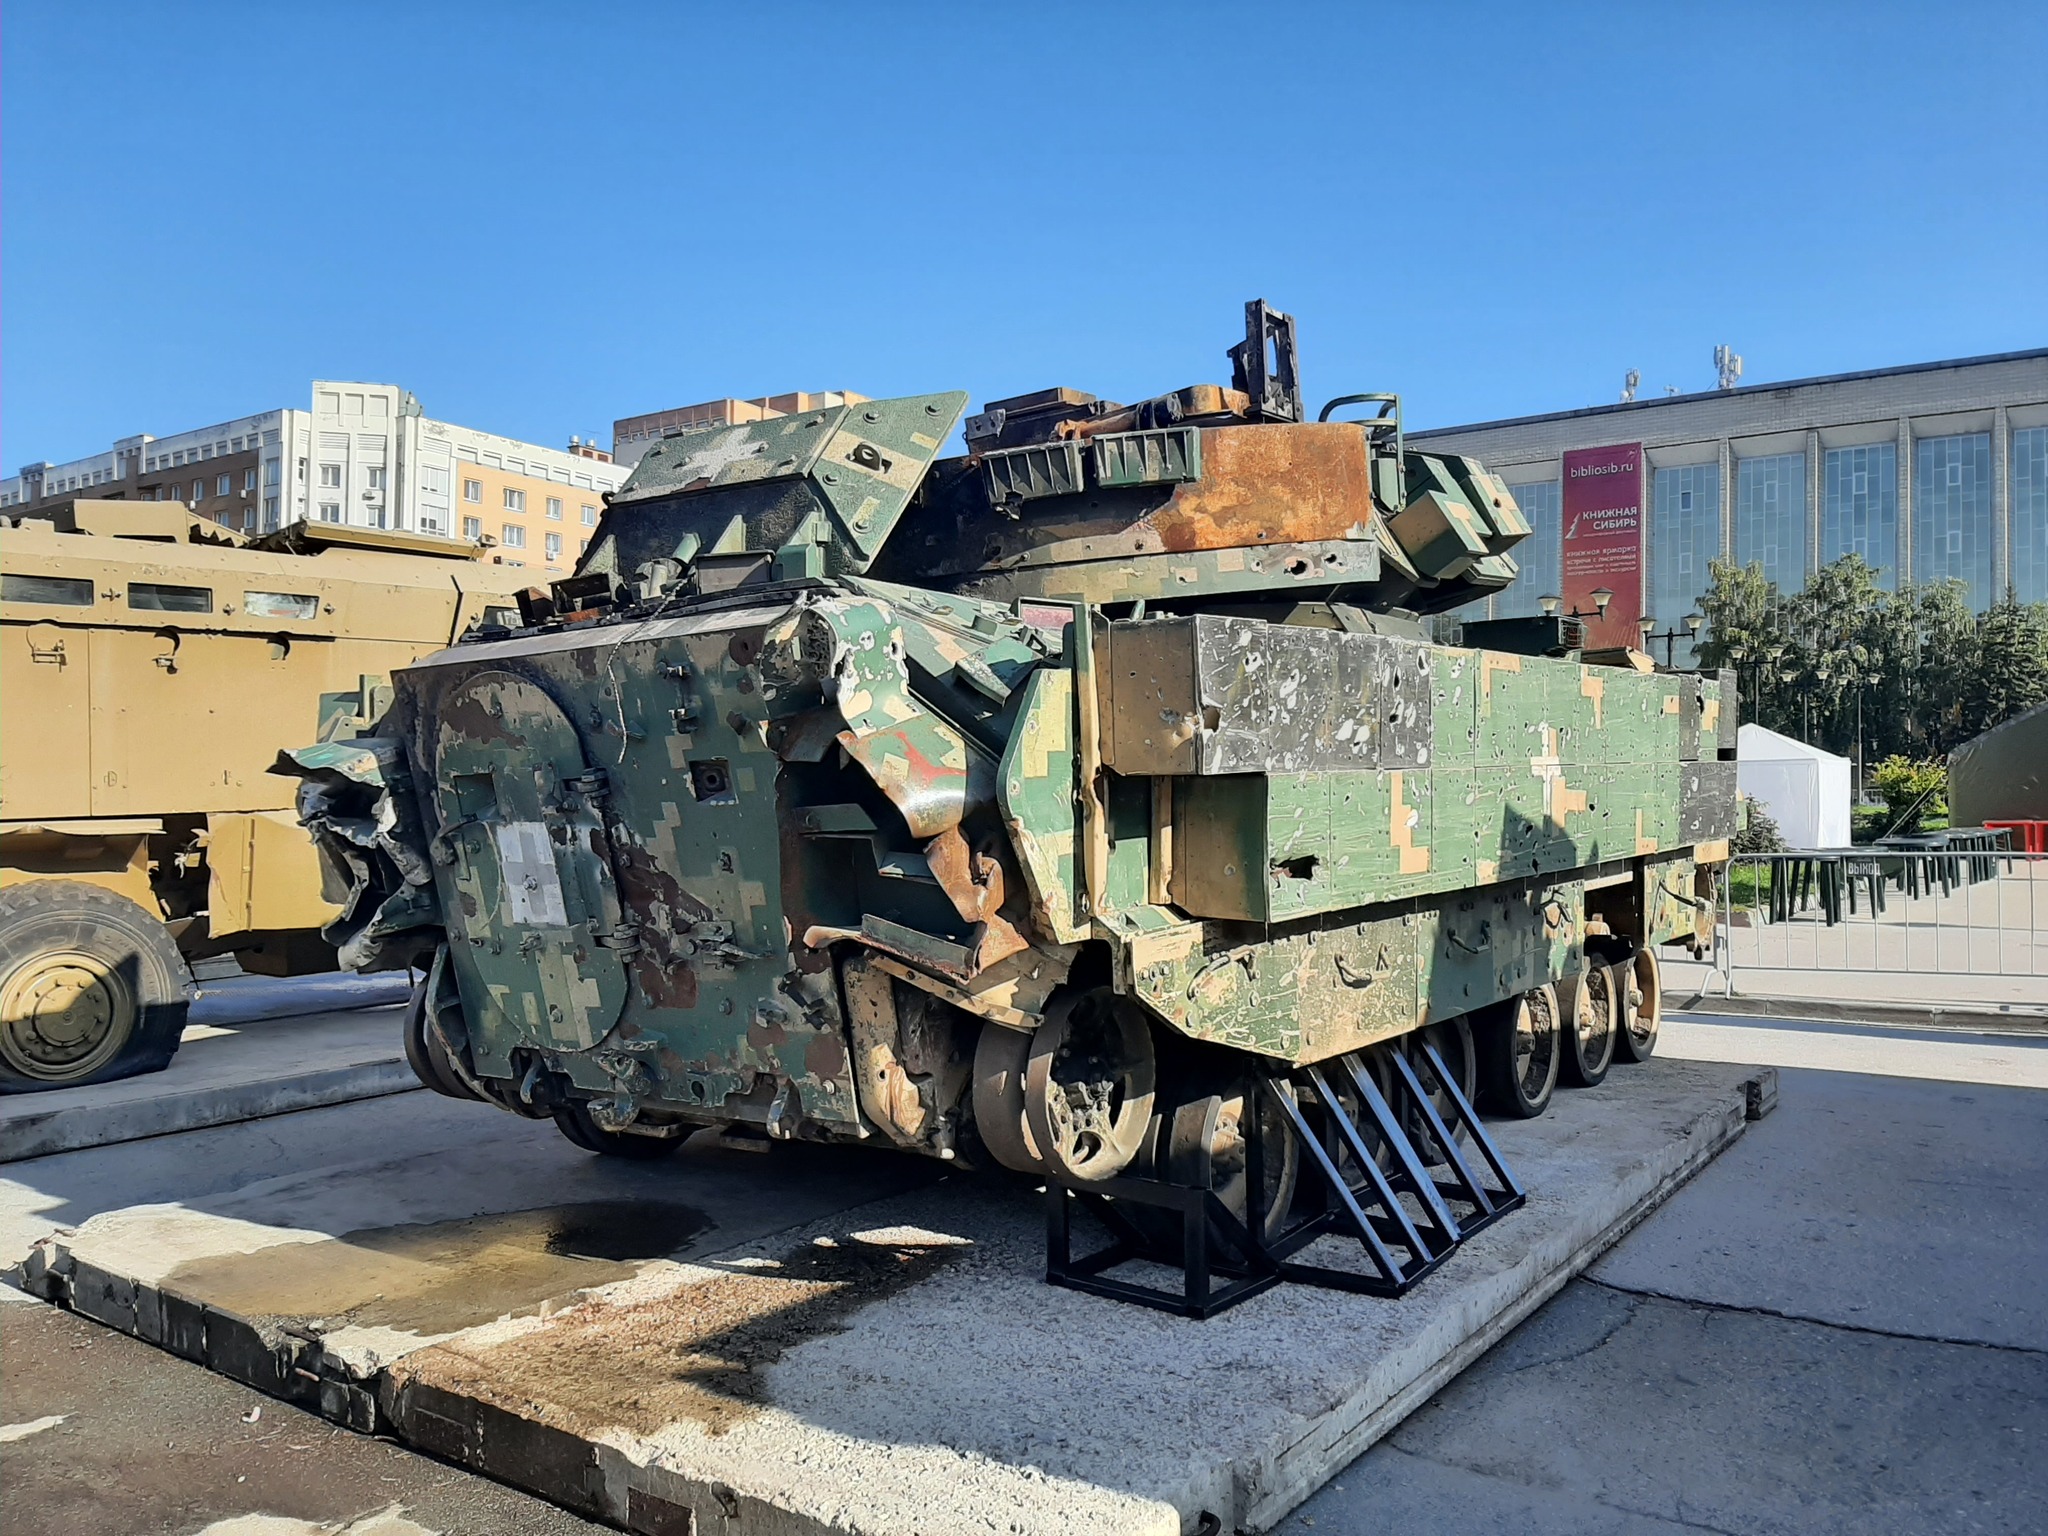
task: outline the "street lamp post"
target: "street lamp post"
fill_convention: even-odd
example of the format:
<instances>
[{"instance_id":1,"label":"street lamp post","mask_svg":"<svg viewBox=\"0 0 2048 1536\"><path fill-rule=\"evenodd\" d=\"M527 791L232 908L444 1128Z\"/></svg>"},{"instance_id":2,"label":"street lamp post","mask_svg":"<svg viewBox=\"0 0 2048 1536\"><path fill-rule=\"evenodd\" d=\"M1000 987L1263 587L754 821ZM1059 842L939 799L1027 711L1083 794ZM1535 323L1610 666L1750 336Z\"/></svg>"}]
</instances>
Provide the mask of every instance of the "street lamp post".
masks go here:
<instances>
[{"instance_id":1,"label":"street lamp post","mask_svg":"<svg viewBox=\"0 0 2048 1536\"><path fill-rule=\"evenodd\" d=\"M1646 646L1651 642L1661 640L1665 644L1667 669L1675 669L1674 655L1676 639L1684 637L1695 641L1705 621L1703 615L1695 612L1686 615L1682 621L1684 627L1683 631L1675 625L1669 630L1654 634L1655 619L1651 616L1645 616L1638 621L1638 626Z\"/></svg>"},{"instance_id":2,"label":"street lamp post","mask_svg":"<svg viewBox=\"0 0 2048 1536\"><path fill-rule=\"evenodd\" d=\"M1615 595L1609 588L1595 588L1590 594L1595 606L1592 611L1581 611L1575 607L1563 616L1569 619L1580 621L1596 618L1604 618ZM1545 616L1556 616L1563 600L1555 594L1544 594L1538 598L1539 607Z\"/></svg>"}]
</instances>

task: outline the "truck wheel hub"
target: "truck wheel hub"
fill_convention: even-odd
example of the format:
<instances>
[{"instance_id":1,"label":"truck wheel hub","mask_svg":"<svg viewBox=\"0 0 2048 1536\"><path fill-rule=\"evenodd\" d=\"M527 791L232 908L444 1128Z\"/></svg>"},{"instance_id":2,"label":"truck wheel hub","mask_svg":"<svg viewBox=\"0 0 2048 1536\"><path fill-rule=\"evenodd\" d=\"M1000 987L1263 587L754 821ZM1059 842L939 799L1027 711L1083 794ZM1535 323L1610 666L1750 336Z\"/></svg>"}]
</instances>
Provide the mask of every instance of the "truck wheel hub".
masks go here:
<instances>
[{"instance_id":1,"label":"truck wheel hub","mask_svg":"<svg viewBox=\"0 0 2048 1536\"><path fill-rule=\"evenodd\" d=\"M122 1015L132 1009L127 989L103 959L75 952L42 955L16 972L0 990L0 1055L16 1070L35 1077L70 1076L111 1045L118 1047Z\"/></svg>"}]
</instances>

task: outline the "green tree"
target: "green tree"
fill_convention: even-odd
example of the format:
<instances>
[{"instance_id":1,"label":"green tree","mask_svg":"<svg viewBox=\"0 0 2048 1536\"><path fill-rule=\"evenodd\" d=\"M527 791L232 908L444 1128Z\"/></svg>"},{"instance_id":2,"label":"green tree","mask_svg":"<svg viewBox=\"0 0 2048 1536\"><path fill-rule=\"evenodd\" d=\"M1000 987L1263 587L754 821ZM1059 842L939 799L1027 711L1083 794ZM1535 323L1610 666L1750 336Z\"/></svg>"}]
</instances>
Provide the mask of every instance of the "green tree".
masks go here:
<instances>
[{"instance_id":1,"label":"green tree","mask_svg":"<svg viewBox=\"0 0 2048 1536\"><path fill-rule=\"evenodd\" d=\"M1984 614L1972 614L1963 585L1950 580L1885 592L1873 567L1852 554L1815 571L1801 591L1786 596L1753 564L1714 561L1700 609L1707 621L1698 650L1700 666L1736 671L1743 717L1866 763L1892 757L1928 761L2048 697L2048 604L2021 605L2011 593Z\"/></svg>"},{"instance_id":2,"label":"green tree","mask_svg":"<svg viewBox=\"0 0 2048 1536\"><path fill-rule=\"evenodd\" d=\"M2011 590L1980 618L1978 630L1977 662L1966 699L1967 718L1975 734L2048 700L2048 604L2021 605Z\"/></svg>"},{"instance_id":3,"label":"green tree","mask_svg":"<svg viewBox=\"0 0 2048 1536\"><path fill-rule=\"evenodd\" d=\"M1969 714L1968 701L1975 688L1980 669L1979 620L1970 610L1965 587L1953 579L1910 589L1919 652L1914 675L1915 692L1912 728L1916 745L1927 755L1940 756L1979 731Z\"/></svg>"},{"instance_id":4,"label":"green tree","mask_svg":"<svg viewBox=\"0 0 2048 1536\"><path fill-rule=\"evenodd\" d=\"M1801 738L1842 755L1855 755L1858 723L1871 685L1882 682L1886 665L1895 660L1882 642L1887 596L1878 585L1877 572L1859 556L1850 555L1819 569L1787 605L1786 617L1794 665Z\"/></svg>"},{"instance_id":5,"label":"green tree","mask_svg":"<svg viewBox=\"0 0 2048 1536\"><path fill-rule=\"evenodd\" d=\"M1776 584L1766 577L1760 562L1743 565L1717 560L1710 563L1710 582L1699 606L1705 622L1696 655L1702 669L1728 668L1736 672L1742 717L1781 730L1790 680L1786 657L1789 647L1783 597Z\"/></svg>"}]
</instances>

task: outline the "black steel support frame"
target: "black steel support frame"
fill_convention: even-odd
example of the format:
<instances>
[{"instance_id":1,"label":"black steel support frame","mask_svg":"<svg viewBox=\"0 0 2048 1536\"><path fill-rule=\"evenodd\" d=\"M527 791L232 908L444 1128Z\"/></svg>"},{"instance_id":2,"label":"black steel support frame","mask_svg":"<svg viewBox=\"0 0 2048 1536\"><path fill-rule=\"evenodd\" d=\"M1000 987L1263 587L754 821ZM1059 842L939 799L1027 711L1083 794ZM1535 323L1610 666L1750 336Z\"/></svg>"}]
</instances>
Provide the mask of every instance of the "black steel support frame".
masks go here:
<instances>
[{"instance_id":1,"label":"black steel support frame","mask_svg":"<svg viewBox=\"0 0 2048 1536\"><path fill-rule=\"evenodd\" d=\"M1266 1131L1276 1127L1295 1144L1299 1168L1295 1194L1276 1228L1254 1200L1242 1221L1210 1189L1130 1176L1086 1184L1047 1183L1047 1282L1194 1318L1208 1318L1285 1280L1380 1296L1398 1296L1439 1266L1460 1243L1527 1199L1431 1043L1417 1034L1410 1045L1445 1102L1446 1116L1405 1052L1392 1046L1377 1049L1391 1092L1383 1092L1365 1052L1256 1078L1246 1103L1247 1190L1265 1190ZM1166 1252L1118 1207L1119 1200L1169 1210L1180 1215L1180 1252ZM1367 1266L1358 1271L1296 1258L1322 1237L1353 1237L1362 1247ZM1073 1211L1084 1207L1110 1234L1109 1244L1076 1258ZM1181 1285L1175 1290L1110 1273L1132 1263L1180 1267Z\"/></svg>"}]
</instances>

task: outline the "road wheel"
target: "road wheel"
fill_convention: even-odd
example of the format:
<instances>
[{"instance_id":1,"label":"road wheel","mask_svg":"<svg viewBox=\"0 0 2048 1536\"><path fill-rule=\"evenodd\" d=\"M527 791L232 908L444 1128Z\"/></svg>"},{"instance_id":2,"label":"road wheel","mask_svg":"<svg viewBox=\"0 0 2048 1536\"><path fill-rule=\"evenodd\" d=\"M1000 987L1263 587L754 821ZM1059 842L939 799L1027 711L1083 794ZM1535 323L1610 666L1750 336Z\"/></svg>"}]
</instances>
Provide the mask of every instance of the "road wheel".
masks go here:
<instances>
[{"instance_id":1,"label":"road wheel","mask_svg":"<svg viewBox=\"0 0 2048 1536\"><path fill-rule=\"evenodd\" d=\"M1475 1044L1471 1016L1463 1015L1434 1022L1402 1038L1401 1044L1440 1117L1451 1124L1454 1109L1449 1094L1436 1082L1416 1044L1423 1040L1433 1046L1468 1106L1475 1102L1477 1091ZM1404 1113L1403 1128L1426 1167L1446 1163L1447 1156L1421 1116L1411 1108ZM1463 1135L1463 1127L1454 1127L1453 1135Z\"/></svg>"},{"instance_id":2,"label":"road wheel","mask_svg":"<svg viewBox=\"0 0 2048 1536\"><path fill-rule=\"evenodd\" d=\"M1269 1241L1284 1229L1298 1179L1299 1151L1278 1107L1266 1104L1261 1119L1263 1185L1254 1202L1249 1179L1248 1138L1245 1133L1251 1094L1260 1091L1247 1081L1223 1092L1178 1105L1168 1128L1167 1169L1171 1182L1211 1188L1226 1209ZM1292 1089L1282 1084L1279 1091L1292 1094Z\"/></svg>"},{"instance_id":3,"label":"road wheel","mask_svg":"<svg viewBox=\"0 0 2048 1536\"><path fill-rule=\"evenodd\" d=\"M1562 978L1557 984L1561 1018L1560 1082L1572 1087L1597 1086L1606 1076L1614 1057L1616 1037L1614 1000L1615 988L1611 968L1590 960L1584 970Z\"/></svg>"},{"instance_id":4,"label":"road wheel","mask_svg":"<svg viewBox=\"0 0 2048 1536\"><path fill-rule=\"evenodd\" d=\"M586 1105L575 1103L554 1109L553 1118L559 1131L576 1146L601 1155L640 1161L654 1161L673 1155L686 1138L681 1135L659 1137L606 1130L596 1125Z\"/></svg>"},{"instance_id":5,"label":"road wheel","mask_svg":"<svg viewBox=\"0 0 2048 1536\"><path fill-rule=\"evenodd\" d=\"M438 1094L474 1102L479 1096L469 1090L451 1063L427 1015L426 996L432 972L415 984L409 998L403 1023L403 1046L408 1063L421 1083Z\"/></svg>"},{"instance_id":6,"label":"road wheel","mask_svg":"<svg viewBox=\"0 0 2048 1536\"><path fill-rule=\"evenodd\" d=\"M185 1026L191 988L189 971L163 923L124 896L81 881L32 880L0 891L0 1092L26 1092L112 1080L167 1067Z\"/></svg>"},{"instance_id":7,"label":"road wheel","mask_svg":"<svg viewBox=\"0 0 2048 1536\"><path fill-rule=\"evenodd\" d=\"M1636 950L1630 959L1616 964L1613 971L1616 995L1622 1006L1622 1027L1616 1031L1616 1054L1619 1060L1640 1063L1650 1059L1654 1051L1661 1021L1662 1001L1661 969L1654 951L1646 947Z\"/></svg>"},{"instance_id":8,"label":"road wheel","mask_svg":"<svg viewBox=\"0 0 2048 1536\"><path fill-rule=\"evenodd\" d=\"M1483 1011L1475 1025L1474 1034L1483 1103L1494 1112L1522 1118L1535 1118L1547 1107L1558 1077L1560 1049L1559 1002L1555 989L1547 984Z\"/></svg>"},{"instance_id":9,"label":"road wheel","mask_svg":"<svg viewBox=\"0 0 2048 1536\"><path fill-rule=\"evenodd\" d=\"M1024 1075L1025 1122L1048 1171L1059 1178L1092 1182L1116 1176L1136 1157L1150 1126L1157 1067L1148 1024L1138 1011L1106 988L1094 988L1056 1001L1033 1035Z\"/></svg>"},{"instance_id":10,"label":"road wheel","mask_svg":"<svg viewBox=\"0 0 2048 1536\"><path fill-rule=\"evenodd\" d=\"M976 1129L986 1150L998 1163L1022 1173L1044 1173L1044 1164L1026 1120L1023 1085L1033 1034L985 1022L978 1037L973 1067L972 1104Z\"/></svg>"}]
</instances>

